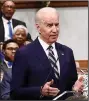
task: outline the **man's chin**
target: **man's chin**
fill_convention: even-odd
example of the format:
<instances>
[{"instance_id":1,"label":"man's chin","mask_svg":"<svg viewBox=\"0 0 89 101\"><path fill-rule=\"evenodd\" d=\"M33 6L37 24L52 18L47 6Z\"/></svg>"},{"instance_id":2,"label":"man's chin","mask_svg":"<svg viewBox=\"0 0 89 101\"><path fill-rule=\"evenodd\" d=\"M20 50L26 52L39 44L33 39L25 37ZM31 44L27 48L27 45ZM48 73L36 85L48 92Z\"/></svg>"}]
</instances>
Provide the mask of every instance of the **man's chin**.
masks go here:
<instances>
[{"instance_id":1,"label":"man's chin","mask_svg":"<svg viewBox=\"0 0 89 101\"><path fill-rule=\"evenodd\" d=\"M52 38L52 43L56 42L58 40L54 38L53 40Z\"/></svg>"},{"instance_id":2,"label":"man's chin","mask_svg":"<svg viewBox=\"0 0 89 101\"><path fill-rule=\"evenodd\" d=\"M11 16L6 16L5 18L8 20L12 19L11 18Z\"/></svg>"}]
</instances>

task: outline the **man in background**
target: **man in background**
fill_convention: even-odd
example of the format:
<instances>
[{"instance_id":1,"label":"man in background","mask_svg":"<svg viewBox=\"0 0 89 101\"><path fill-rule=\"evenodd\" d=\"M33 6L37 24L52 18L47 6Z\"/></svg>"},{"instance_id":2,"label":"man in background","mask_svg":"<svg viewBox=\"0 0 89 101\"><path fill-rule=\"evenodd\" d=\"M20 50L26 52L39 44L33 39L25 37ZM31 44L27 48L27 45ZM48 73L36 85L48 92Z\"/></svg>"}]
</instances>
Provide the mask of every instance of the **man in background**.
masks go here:
<instances>
[{"instance_id":1,"label":"man in background","mask_svg":"<svg viewBox=\"0 0 89 101\"><path fill-rule=\"evenodd\" d=\"M9 39L12 38L13 32L13 28L18 25L22 25L26 26L25 22L19 21L21 20L14 19L12 18L14 13L15 13L16 8L15 10L16 5L15 5L14 1L10 0L7 0L3 2L1 9L1 14L2 16L0 18L0 42L4 42L4 41ZM28 33L27 39L31 38L30 34Z\"/></svg>"},{"instance_id":2,"label":"man in background","mask_svg":"<svg viewBox=\"0 0 89 101\"><path fill-rule=\"evenodd\" d=\"M3 45L3 49L4 57L5 57L1 64L0 65L1 73L2 75L1 82L0 86L1 84L0 89L0 98L4 100L9 99L10 99L10 84L9 84L11 80L12 74L12 70L11 72L13 62L14 60L14 58L16 51L19 47L19 46L16 41L15 41L11 39L10 39L6 41L5 41Z\"/></svg>"},{"instance_id":3,"label":"man in background","mask_svg":"<svg viewBox=\"0 0 89 101\"><path fill-rule=\"evenodd\" d=\"M19 49L16 53L15 62L14 60L12 71L12 81L11 86L12 90L11 93L11 97L14 101L15 99L20 100L40 100L38 99L45 100L51 100L58 95L64 92L65 91L71 91L72 89L78 92L81 92L83 88L82 87L82 80L78 79L77 81L77 72L74 58L72 49L66 46L56 42L59 34L59 25L60 27L59 20L59 15L56 9L50 7L46 7L41 9L36 13L35 23L39 34L39 35L36 40L31 43L25 47ZM62 98L60 99L63 100L67 98L67 96L66 96Z\"/></svg>"}]
</instances>

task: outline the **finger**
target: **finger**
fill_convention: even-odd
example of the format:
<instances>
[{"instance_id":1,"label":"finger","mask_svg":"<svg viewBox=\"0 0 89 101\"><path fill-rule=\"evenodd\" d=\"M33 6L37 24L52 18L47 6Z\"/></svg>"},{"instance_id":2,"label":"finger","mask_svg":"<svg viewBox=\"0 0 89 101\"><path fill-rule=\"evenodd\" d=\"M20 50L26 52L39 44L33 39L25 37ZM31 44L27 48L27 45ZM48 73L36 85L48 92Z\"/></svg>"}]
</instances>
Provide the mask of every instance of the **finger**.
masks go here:
<instances>
[{"instance_id":1,"label":"finger","mask_svg":"<svg viewBox=\"0 0 89 101\"><path fill-rule=\"evenodd\" d=\"M49 95L51 96L55 96L59 93L59 89L58 91L52 91L50 92L49 90Z\"/></svg>"},{"instance_id":2,"label":"finger","mask_svg":"<svg viewBox=\"0 0 89 101\"><path fill-rule=\"evenodd\" d=\"M50 87L49 92L49 94L53 95L57 95L60 91L58 88L54 88Z\"/></svg>"},{"instance_id":3,"label":"finger","mask_svg":"<svg viewBox=\"0 0 89 101\"><path fill-rule=\"evenodd\" d=\"M77 91L79 92L83 92L83 88L81 88Z\"/></svg>"},{"instance_id":4,"label":"finger","mask_svg":"<svg viewBox=\"0 0 89 101\"><path fill-rule=\"evenodd\" d=\"M56 96L59 92L60 90L56 88L54 89L56 90L52 89L54 90L50 89L52 90L46 90L46 94L44 95L49 96Z\"/></svg>"},{"instance_id":5,"label":"finger","mask_svg":"<svg viewBox=\"0 0 89 101\"><path fill-rule=\"evenodd\" d=\"M61 90L57 90L53 91L49 91L49 93L59 93L60 91Z\"/></svg>"},{"instance_id":6,"label":"finger","mask_svg":"<svg viewBox=\"0 0 89 101\"><path fill-rule=\"evenodd\" d=\"M78 79L80 82L84 80L83 76L82 76Z\"/></svg>"},{"instance_id":7,"label":"finger","mask_svg":"<svg viewBox=\"0 0 89 101\"><path fill-rule=\"evenodd\" d=\"M58 91L60 89L53 87L49 87L49 91Z\"/></svg>"},{"instance_id":8,"label":"finger","mask_svg":"<svg viewBox=\"0 0 89 101\"><path fill-rule=\"evenodd\" d=\"M56 96L58 94L56 93L50 93L47 95L52 96Z\"/></svg>"},{"instance_id":9,"label":"finger","mask_svg":"<svg viewBox=\"0 0 89 101\"><path fill-rule=\"evenodd\" d=\"M51 86L54 82L53 78L52 80L46 83L46 84L50 86L50 84Z\"/></svg>"}]
</instances>

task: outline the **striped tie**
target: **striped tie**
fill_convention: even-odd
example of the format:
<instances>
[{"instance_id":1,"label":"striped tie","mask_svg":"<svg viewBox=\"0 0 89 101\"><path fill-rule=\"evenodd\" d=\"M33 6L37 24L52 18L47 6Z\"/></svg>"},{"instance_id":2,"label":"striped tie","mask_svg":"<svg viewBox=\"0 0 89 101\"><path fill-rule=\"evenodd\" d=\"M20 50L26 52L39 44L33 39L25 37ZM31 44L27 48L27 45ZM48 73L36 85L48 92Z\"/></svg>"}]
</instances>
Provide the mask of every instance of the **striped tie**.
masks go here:
<instances>
[{"instance_id":1,"label":"striped tie","mask_svg":"<svg viewBox=\"0 0 89 101\"><path fill-rule=\"evenodd\" d=\"M48 57L52 67L54 70L54 71L55 76L58 80L59 76L58 68L56 64L57 61L54 55L54 53L52 49L54 48L51 46L49 46L48 49L49 50Z\"/></svg>"}]
</instances>

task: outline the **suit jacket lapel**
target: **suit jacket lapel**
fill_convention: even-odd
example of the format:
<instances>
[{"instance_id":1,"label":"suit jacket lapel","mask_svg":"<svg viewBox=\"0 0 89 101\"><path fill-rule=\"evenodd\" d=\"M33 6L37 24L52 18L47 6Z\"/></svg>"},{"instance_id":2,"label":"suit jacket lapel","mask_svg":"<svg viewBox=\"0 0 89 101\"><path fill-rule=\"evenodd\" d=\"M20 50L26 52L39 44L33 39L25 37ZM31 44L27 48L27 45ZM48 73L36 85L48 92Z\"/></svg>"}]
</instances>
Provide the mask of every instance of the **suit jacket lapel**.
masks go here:
<instances>
[{"instance_id":1,"label":"suit jacket lapel","mask_svg":"<svg viewBox=\"0 0 89 101\"><path fill-rule=\"evenodd\" d=\"M62 45L57 43L56 44L55 43L58 55L60 66L60 76L62 75L64 68L63 70L63 66L65 62L65 56L64 52L62 48Z\"/></svg>"},{"instance_id":2,"label":"suit jacket lapel","mask_svg":"<svg viewBox=\"0 0 89 101\"><path fill-rule=\"evenodd\" d=\"M17 25L15 20L13 18L12 21L13 28Z\"/></svg>"},{"instance_id":3,"label":"suit jacket lapel","mask_svg":"<svg viewBox=\"0 0 89 101\"><path fill-rule=\"evenodd\" d=\"M35 48L36 52L36 55L38 59L39 59L42 66L45 67L43 66L49 67L52 65L50 63L47 56L46 55L46 54L43 49L41 45L38 40L38 37L35 41L36 46L35 44L35 46L36 50Z\"/></svg>"}]
</instances>

